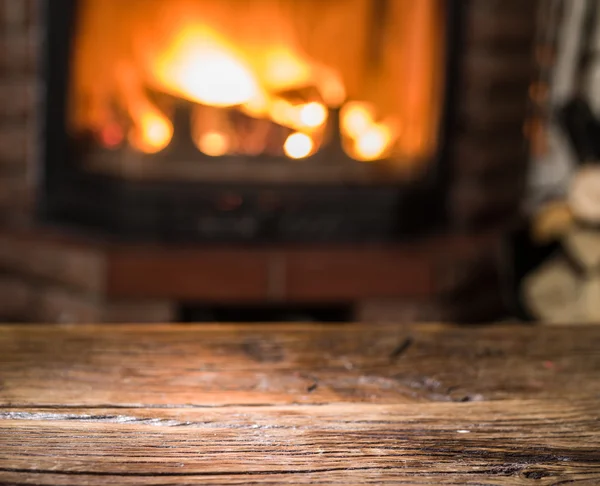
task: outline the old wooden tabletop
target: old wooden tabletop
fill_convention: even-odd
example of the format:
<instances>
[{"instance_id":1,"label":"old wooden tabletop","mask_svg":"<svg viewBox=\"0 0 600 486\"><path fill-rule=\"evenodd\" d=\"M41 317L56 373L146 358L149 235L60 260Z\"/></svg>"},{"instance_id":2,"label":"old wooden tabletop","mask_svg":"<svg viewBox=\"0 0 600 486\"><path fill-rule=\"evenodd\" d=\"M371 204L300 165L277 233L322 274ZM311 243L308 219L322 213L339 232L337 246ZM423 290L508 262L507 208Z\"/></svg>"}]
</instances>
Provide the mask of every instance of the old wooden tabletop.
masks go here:
<instances>
[{"instance_id":1,"label":"old wooden tabletop","mask_svg":"<svg viewBox=\"0 0 600 486\"><path fill-rule=\"evenodd\" d=\"M600 484L600 326L546 327L504 326L469 328L438 326L282 325L252 325L0 326L0 484L178 485L183 484L328 483L483 484Z\"/></svg>"}]
</instances>

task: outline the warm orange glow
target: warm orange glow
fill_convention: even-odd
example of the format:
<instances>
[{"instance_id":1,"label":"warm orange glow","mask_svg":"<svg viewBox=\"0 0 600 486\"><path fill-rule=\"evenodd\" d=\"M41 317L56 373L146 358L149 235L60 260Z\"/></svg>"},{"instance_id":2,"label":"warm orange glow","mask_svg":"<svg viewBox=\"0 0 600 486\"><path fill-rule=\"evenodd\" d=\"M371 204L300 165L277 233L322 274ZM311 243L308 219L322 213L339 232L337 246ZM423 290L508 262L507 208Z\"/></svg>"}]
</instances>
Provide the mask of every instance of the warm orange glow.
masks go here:
<instances>
[{"instance_id":1,"label":"warm orange glow","mask_svg":"<svg viewBox=\"0 0 600 486\"><path fill-rule=\"evenodd\" d=\"M284 146L285 154L289 157L295 159L300 159L309 156L313 149L314 145L313 141L307 134L297 132L290 135L286 140Z\"/></svg>"},{"instance_id":2,"label":"warm orange glow","mask_svg":"<svg viewBox=\"0 0 600 486\"><path fill-rule=\"evenodd\" d=\"M265 93L256 93L256 95L246 102L239 107L241 111L249 116L256 118L262 118L266 116L269 111L270 104L272 101L267 97Z\"/></svg>"},{"instance_id":3,"label":"warm orange glow","mask_svg":"<svg viewBox=\"0 0 600 486\"><path fill-rule=\"evenodd\" d=\"M209 133L202 134L197 141L197 145L201 152L210 156L221 156L226 154L230 147L229 140L225 134L217 132L207 132Z\"/></svg>"},{"instance_id":4,"label":"warm orange glow","mask_svg":"<svg viewBox=\"0 0 600 486\"><path fill-rule=\"evenodd\" d=\"M279 124L296 130L311 129L315 129L323 126L328 116L327 108L320 103L314 102L299 105L295 105L283 99L273 99L266 109L267 113L272 120ZM249 110L244 110L249 114Z\"/></svg>"},{"instance_id":5,"label":"warm orange glow","mask_svg":"<svg viewBox=\"0 0 600 486\"><path fill-rule=\"evenodd\" d=\"M173 127L170 121L161 113L149 105L140 108L140 112L136 113L135 123L130 132L128 138L131 145L138 150L145 153L155 153L160 151L167 147L170 142L173 135Z\"/></svg>"},{"instance_id":6,"label":"warm orange glow","mask_svg":"<svg viewBox=\"0 0 600 486\"><path fill-rule=\"evenodd\" d=\"M398 122L392 117L388 117L384 122L375 122L375 108L370 104L362 102L349 102L341 108L340 115L341 131L343 136L351 140L349 153L352 157L361 161L371 161L380 160L388 156L398 136Z\"/></svg>"},{"instance_id":7,"label":"warm orange glow","mask_svg":"<svg viewBox=\"0 0 600 486\"><path fill-rule=\"evenodd\" d=\"M341 77L335 72L325 68L322 68L319 75L320 83L319 82L321 96L326 104L331 107L339 108L347 98L347 92Z\"/></svg>"},{"instance_id":8,"label":"warm orange glow","mask_svg":"<svg viewBox=\"0 0 600 486\"><path fill-rule=\"evenodd\" d=\"M245 103L256 97L260 90L258 83L249 66L243 61L243 57L215 34L205 29L183 29L175 39L155 60L149 75L151 82L159 88L182 97L205 105L226 107Z\"/></svg>"},{"instance_id":9,"label":"warm orange glow","mask_svg":"<svg viewBox=\"0 0 600 486\"><path fill-rule=\"evenodd\" d=\"M115 148L121 144L124 138L123 130L119 124L115 123L109 123L101 129L101 141L103 145L107 148Z\"/></svg>"},{"instance_id":10,"label":"warm orange glow","mask_svg":"<svg viewBox=\"0 0 600 486\"><path fill-rule=\"evenodd\" d=\"M253 143L254 132L238 137L239 126L225 118L235 110L257 120L256 127L281 125L296 132L285 141L295 148L288 152L302 158L319 150L319 142L325 139L329 109L341 107L342 136L350 156L358 160L378 160L385 157L389 163L419 162L434 152L441 104L443 76L443 0L396 0L389 2L385 24L373 35L373 0L252 0L80 0L77 38L73 67L72 127L75 132L90 130L103 137L107 124L124 113L122 128L133 148L146 153L158 152L168 145L174 133L170 119L173 97L195 103L205 114L191 135L202 152L215 154L258 152L273 144L270 140ZM380 121L393 119L404 128L400 133ZM117 138L108 137L109 146Z\"/></svg>"},{"instance_id":11,"label":"warm orange glow","mask_svg":"<svg viewBox=\"0 0 600 486\"><path fill-rule=\"evenodd\" d=\"M362 161L372 161L383 158L386 154L394 140L391 128L383 124L377 124L367 128L367 130L356 138L355 143L355 158Z\"/></svg>"},{"instance_id":12,"label":"warm orange glow","mask_svg":"<svg viewBox=\"0 0 600 486\"><path fill-rule=\"evenodd\" d=\"M321 104L316 102L312 102L299 107L299 122L306 127L311 128L315 128L323 125L327 119L328 112L325 106Z\"/></svg>"},{"instance_id":13,"label":"warm orange glow","mask_svg":"<svg viewBox=\"0 0 600 486\"><path fill-rule=\"evenodd\" d=\"M282 99L275 99L268 105L268 113L271 119L278 124L291 128L296 128L297 124L296 117L297 119L297 113L294 105L287 101Z\"/></svg>"},{"instance_id":14,"label":"warm orange glow","mask_svg":"<svg viewBox=\"0 0 600 486\"><path fill-rule=\"evenodd\" d=\"M274 44L264 53L264 57L260 60L257 60L260 71L264 73L262 77L264 83L271 91L282 91L304 86L309 85L313 82L313 69L310 63L299 54L293 47Z\"/></svg>"},{"instance_id":15,"label":"warm orange glow","mask_svg":"<svg viewBox=\"0 0 600 486\"><path fill-rule=\"evenodd\" d=\"M343 106L340 112L341 130L343 135L347 136L353 139L357 138L364 134L374 122L374 109L372 105L362 102L349 102Z\"/></svg>"}]
</instances>

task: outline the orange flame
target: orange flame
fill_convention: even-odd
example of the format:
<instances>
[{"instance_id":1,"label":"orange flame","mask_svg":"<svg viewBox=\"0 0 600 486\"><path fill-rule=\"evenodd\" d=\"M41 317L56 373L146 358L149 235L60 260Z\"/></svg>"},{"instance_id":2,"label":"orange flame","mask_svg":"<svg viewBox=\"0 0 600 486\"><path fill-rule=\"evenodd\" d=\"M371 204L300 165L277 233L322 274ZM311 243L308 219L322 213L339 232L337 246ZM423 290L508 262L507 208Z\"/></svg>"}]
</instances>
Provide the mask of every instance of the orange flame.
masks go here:
<instances>
[{"instance_id":1,"label":"orange flame","mask_svg":"<svg viewBox=\"0 0 600 486\"><path fill-rule=\"evenodd\" d=\"M201 152L207 155L216 157L217 156L221 156L227 154L230 144L228 137L224 134L219 132L211 131L212 132L205 133L200 136L197 141L197 145Z\"/></svg>"},{"instance_id":2,"label":"orange flame","mask_svg":"<svg viewBox=\"0 0 600 486\"><path fill-rule=\"evenodd\" d=\"M355 139L355 150L354 157L362 161L374 161L383 158L387 155L395 140L394 133L390 124L380 123L369 127Z\"/></svg>"},{"instance_id":3,"label":"orange flame","mask_svg":"<svg viewBox=\"0 0 600 486\"><path fill-rule=\"evenodd\" d=\"M142 152L147 153L155 153L160 151L167 147L170 142L173 135L173 127L170 121L150 104L143 104L137 106L133 112L134 124L129 134L128 139L132 146Z\"/></svg>"},{"instance_id":4,"label":"orange flame","mask_svg":"<svg viewBox=\"0 0 600 486\"><path fill-rule=\"evenodd\" d=\"M289 157L295 159L299 159L307 157L312 153L314 146L313 140L307 134L297 132L290 135L286 140L284 146L285 154Z\"/></svg>"},{"instance_id":5,"label":"orange flame","mask_svg":"<svg viewBox=\"0 0 600 486\"><path fill-rule=\"evenodd\" d=\"M192 101L205 105L225 107L243 104L257 97L261 90L259 84L250 67L244 62L243 58L233 47L213 33L206 29L198 27L183 29L171 44L157 56L148 72L150 82L158 88Z\"/></svg>"},{"instance_id":6,"label":"orange flame","mask_svg":"<svg viewBox=\"0 0 600 486\"><path fill-rule=\"evenodd\" d=\"M375 110L372 104L360 102L350 102L343 107L340 113L342 135L350 139L350 155L357 160L368 162L378 160L388 156L397 140L399 130L397 121L391 117L382 122L375 122Z\"/></svg>"},{"instance_id":7,"label":"orange flame","mask_svg":"<svg viewBox=\"0 0 600 486\"><path fill-rule=\"evenodd\" d=\"M357 160L370 161L395 155L416 159L428 156L435 147L440 106L442 26L441 22L444 0L395 0L391 2L385 24L377 34L380 55L373 61L372 0L346 0L342 2L325 2L321 0L259 0L251 2L228 0L82 0L74 66L74 129L102 131L115 118L113 112L125 112L128 118L122 127L132 147L147 154L157 152L168 146L174 134L166 103L147 91L179 97L202 106L222 110L238 110L255 119L265 119L295 131L285 142L284 151L289 157L306 157L319 149L317 141L323 140L329 108L342 107L341 130L349 155ZM220 155L237 150L237 142L231 127L223 125L223 116L210 115L192 135L199 149L207 154ZM346 103L347 98L363 101Z\"/></svg>"}]
</instances>

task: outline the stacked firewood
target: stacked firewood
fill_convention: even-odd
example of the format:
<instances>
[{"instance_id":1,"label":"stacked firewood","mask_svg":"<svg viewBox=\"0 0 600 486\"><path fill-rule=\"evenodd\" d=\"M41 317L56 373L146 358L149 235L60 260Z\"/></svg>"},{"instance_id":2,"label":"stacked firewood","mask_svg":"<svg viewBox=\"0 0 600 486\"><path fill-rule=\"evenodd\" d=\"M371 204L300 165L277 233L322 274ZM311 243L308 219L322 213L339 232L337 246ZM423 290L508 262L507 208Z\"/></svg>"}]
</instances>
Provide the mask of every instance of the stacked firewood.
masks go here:
<instances>
[{"instance_id":1,"label":"stacked firewood","mask_svg":"<svg viewBox=\"0 0 600 486\"><path fill-rule=\"evenodd\" d=\"M538 214L533 227L534 239L541 243L555 239L560 242L559 250L539 267L524 279L522 287L523 300L534 317L549 322L600 322L600 165L587 165L578 169L571 182L566 200L545 206Z\"/></svg>"},{"instance_id":2,"label":"stacked firewood","mask_svg":"<svg viewBox=\"0 0 600 486\"><path fill-rule=\"evenodd\" d=\"M555 0L550 2L548 38L554 38L552 59L546 79L541 79L539 84L546 87L547 96L542 96L547 121L545 130L540 130L542 145L534 143L534 161L532 174L535 212L532 227L532 238L535 248L551 247L557 250L522 280L521 291L523 303L533 317L549 322L600 322L600 162L600 94L598 81L600 74L600 0L583 0L576 2Z\"/></svg>"}]
</instances>

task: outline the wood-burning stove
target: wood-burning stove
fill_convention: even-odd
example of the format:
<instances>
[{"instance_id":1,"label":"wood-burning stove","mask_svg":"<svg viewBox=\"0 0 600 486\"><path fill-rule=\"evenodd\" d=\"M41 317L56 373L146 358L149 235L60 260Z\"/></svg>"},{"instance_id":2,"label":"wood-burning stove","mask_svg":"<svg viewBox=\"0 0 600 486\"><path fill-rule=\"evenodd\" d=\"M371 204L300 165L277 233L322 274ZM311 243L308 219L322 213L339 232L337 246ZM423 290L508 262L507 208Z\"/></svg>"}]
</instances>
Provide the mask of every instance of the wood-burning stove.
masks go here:
<instances>
[{"instance_id":1,"label":"wood-burning stove","mask_svg":"<svg viewBox=\"0 0 600 486\"><path fill-rule=\"evenodd\" d=\"M232 0L185 0L126 2L115 0L57 0L47 12L46 77L46 141L40 211L45 220L97 229L126 238L178 241L390 241L442 229L448 223L444 207L450 185L447 143L448 127L457 118L453 108L459 72L463 2L452 0L421 0L417 3L389 0L261 0L249 3Z\"/></svg>"}]
</instances>

